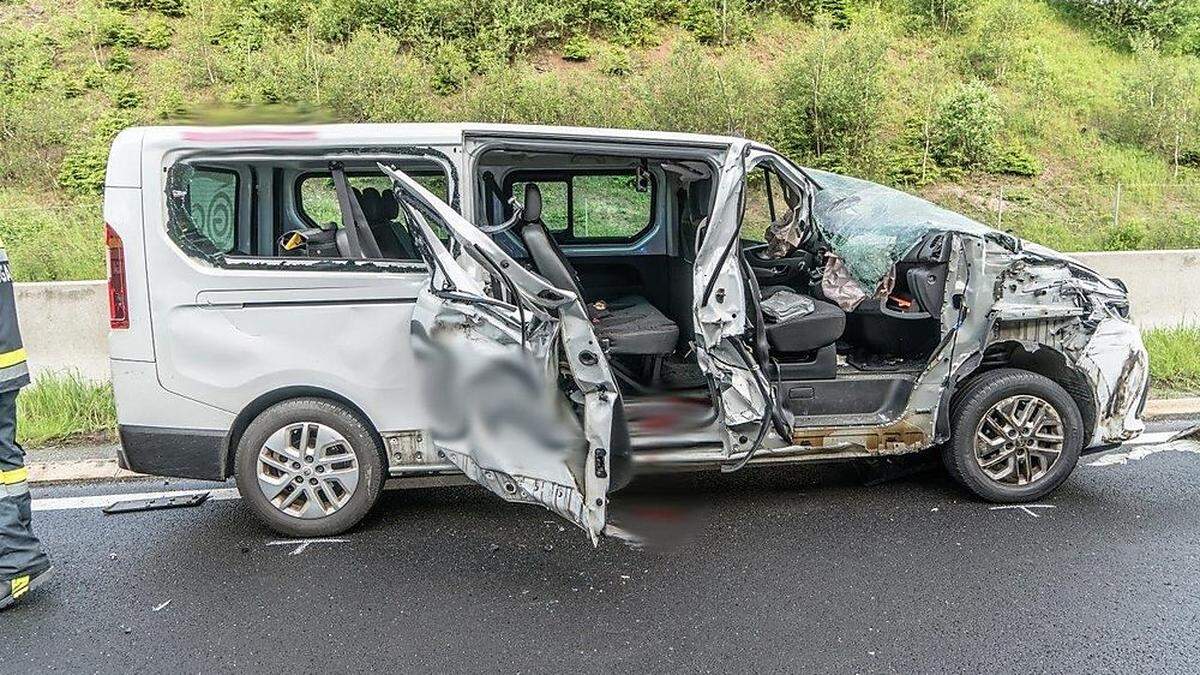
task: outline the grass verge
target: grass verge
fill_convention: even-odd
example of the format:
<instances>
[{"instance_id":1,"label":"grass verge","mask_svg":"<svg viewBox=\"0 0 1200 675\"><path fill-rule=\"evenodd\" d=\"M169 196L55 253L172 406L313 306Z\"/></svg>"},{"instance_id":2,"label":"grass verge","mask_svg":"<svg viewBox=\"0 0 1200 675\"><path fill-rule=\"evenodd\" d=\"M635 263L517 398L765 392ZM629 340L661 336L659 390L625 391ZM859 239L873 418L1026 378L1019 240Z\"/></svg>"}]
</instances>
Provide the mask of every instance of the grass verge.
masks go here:
<instances>
[{"instance_id":1,"label":"grass verge","mask_svg":"<svg viewBox=\"0 0 1200 675\"><path fill-rule=\"evenodd\" d=\"M1157 329L1144 332L1143 338L1150 355L1150 366L1152 382L1156 393L1161 389L1165 393L1177 395L1181 392L1197 392L1200 388L1200 327L1180 327L1169 329Z\"/></svg>"},{"instance_id":2,"label":"grass verge","mask_svg":"<svg viewBox=\"0 0 1200 675\"><path fill-rule=\"evenodd\" d=\"M18 442L30 448L67 443L94 442L107 442L115 436L116 422L116 410L111 383L98 383L72 372L63 374L41 376L34 385L24 389L18 398Z\"/></svg>"}]
</instances>

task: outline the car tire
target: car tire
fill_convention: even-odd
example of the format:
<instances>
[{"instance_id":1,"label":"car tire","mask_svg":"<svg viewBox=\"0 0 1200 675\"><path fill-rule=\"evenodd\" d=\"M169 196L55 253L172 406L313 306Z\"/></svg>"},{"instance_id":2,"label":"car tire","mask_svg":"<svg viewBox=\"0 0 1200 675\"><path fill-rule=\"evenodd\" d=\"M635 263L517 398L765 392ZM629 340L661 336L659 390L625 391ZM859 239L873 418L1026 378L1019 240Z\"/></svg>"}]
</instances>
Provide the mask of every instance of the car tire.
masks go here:
<instances>
[{"instance_id":1,"label":"car tire","mask_svg":"<svg viewBox=\"0 0 1200 675\"><path fill-rule=\"evenodd\" d=\"M1042 375L1024 370L1003 368L985 372L971 379L953 399L951 417L952 439L942 450L942 459L951 477L974 495L986 501L1001 503L1018 503L1038 500L1062 485L1077 463L1085 440L1082 417L1075 401L1060 385Z\"/></svg>"},{"instance_id":2,"label":"car tire","mask_svg":"<svg viewBox=\"0 0 1200 675\"><path fill-rule=\"evenodd\" d=\"M380 496L386 476L386 456L378 437L358 414L343 404L322 398L297 398L275 404L257 416L241 436L235 456L235 478L241 496L258 518L270 528L284 535L299 537L327 536L342 533L354 526L368 513Z\"/></svg>"}]
</instances>

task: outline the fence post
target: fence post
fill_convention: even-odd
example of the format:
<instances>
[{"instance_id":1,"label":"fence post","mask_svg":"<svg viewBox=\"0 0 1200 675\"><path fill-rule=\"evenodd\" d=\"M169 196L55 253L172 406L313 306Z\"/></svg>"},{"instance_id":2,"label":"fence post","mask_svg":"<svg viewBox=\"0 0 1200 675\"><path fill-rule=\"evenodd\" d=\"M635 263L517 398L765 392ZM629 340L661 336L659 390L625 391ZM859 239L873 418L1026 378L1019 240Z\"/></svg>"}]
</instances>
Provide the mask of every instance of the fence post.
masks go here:
<instances>
[{"instance_id":1,"label":"fence post","mask_svg":"<svg viewBox=\"0 0 1200 675\"><path fill-rule=\"evenodd\" d=\"M1003 218L1005 205L1004 190L1003 184L999 189L999 201L997 206L998 210L997 229L1003 231Z\"/></svg>"},{"instance_id":2,"label":"fence post","mask_svg":"<svg viewBox=\"0 0 1200 675\"><path fill-rule=\"evenodd\" d=\"M1114 228L1119 227L1119 213L1122 195L1122 184L1119 180L1116 185L1115 198L1114 196L1113 219L1113 224Z\"/></svg>"}]
</instances>

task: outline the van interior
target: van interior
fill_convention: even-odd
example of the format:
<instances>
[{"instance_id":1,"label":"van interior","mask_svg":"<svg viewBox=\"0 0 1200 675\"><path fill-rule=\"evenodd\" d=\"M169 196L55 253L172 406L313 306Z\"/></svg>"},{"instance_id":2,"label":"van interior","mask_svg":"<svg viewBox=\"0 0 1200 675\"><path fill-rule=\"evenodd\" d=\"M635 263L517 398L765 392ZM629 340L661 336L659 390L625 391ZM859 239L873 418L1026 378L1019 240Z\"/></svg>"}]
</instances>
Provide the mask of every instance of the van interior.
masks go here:
<instances>
[{"instance_id":1,"label":"van interior","mask_svg":"<svg viewBox=\"0 0 1200 675\"><path fill-rule=\"evenodd\" d=\"M475 210L468 218L491 229L516 217L518 221L493 236L510 255L558 286L576 291L583 299L621 387L634 443L665 428L678 429L690 419L698 430L714 423L710 392L692 351L692 271L698 242L713 206L717 168L697 159L550 152L497 148L481 153L463 189L473 190ZM818 228L790 247L768 241L767 231L785 226L797 195L765 165L754 171L744 194L741 255L748 279L751 352L776 390L777 402L794 416L796 442L803 445L804 427L881 426L900 417L916 380L939 342L949 254L941 234L931 234L894 266L892 288L884 299L866 299L847 312L821 291L829 247ZM193 162L184 202L192 223L221 254L234 257L344 259L402 263L422 260L391 188L371 157L355 159L257 157ZM386 160L414 177L435 195L458 208L443 165L431 160Z\"/></svg>"}]
</instances>

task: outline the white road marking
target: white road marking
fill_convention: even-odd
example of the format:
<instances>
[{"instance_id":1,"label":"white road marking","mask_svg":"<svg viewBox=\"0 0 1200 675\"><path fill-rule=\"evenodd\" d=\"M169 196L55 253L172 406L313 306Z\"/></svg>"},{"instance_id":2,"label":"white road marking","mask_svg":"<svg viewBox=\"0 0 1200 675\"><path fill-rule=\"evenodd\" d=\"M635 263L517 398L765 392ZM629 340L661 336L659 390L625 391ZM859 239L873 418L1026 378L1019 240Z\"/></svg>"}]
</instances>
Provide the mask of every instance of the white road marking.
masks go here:
<instances>
[{"instance_id":1,"label":"white road marking","mask_svg":"<svg viewBox=\"0 0 1200 675\"><path fill-rule=\"evenodd\" d=\"M175 497L181 497L209 492L209 501L239 499L240 496L235 488L222 488L211 490L188 490L134 493L119 493L115 494L57 498L46 498L32 500L31 506L33 511L47 511L81 509L95 509L107 507L114 503L124 501L157 499Z\"/></svg>"},{"instance_id":2,"label":"white road marking","mask_svg":"<svg viewBox=\"0 0 1200 675\"><path fill-rule=\"evenodd\" d=\"M348 543L349 539L331 538L317 538L313 539L303 539L279 540L267 542L267 546L296 545L295 549L291 551L288 555L299 555L305 551L311 544L318 543Z\"/></svg>"},{"instance_id":3,"label":"white road marking","mask_svg":"<svg viewBox=\"0 0 1200 675\"><path fill-rule=\"evenodd\" d=\"M1145 433L1130 441L1124 444L1124 446L1138 446L1165 443L1180 431L1166 431L1164 432L1159 432Z\"/></svg>"},{"instance_id":4,"label":"white road marking","mask_svg":"<svg viewBox=\"0 0 1200 675\"><path fill-rule=\"evenodd\" d=\"M209 501L234 500L242 499L236 488L219 488L207 490L199 489L155 492L80 496L81 497L45 498L32 500L32 511L45 511L104 508L116 502L124 501L181 497L209 492ZM444 478L438 477L419 477L390 482L385 485L385 490L408 489L464 485L475 485L464 476L449 476ZM454 478L462 478L455 482Z\"/></svg>"},{"instance_id":5,"label":"white road marking","mask_svg":"<svg viewBox=\"0 0 1200 675\"><path fill-rule=\"evenodd\" d=\"M1141 460L1151 455L1167 451L1174 451L1200 454L1200 442L1182 440L1177 442L1135 446L1132 450L1121 452L1113 452L1103 455L1094 461L1088 463L1088 465L1097 467L1123 465L1133 461Z\"/></svg>"},{"instance_id":6,"label":"white road marking","mask_svg":"<svg viewBox=\"0 0 1200 675\"><path fill-rule=\"evenodd\" d=\"M1016 505L1006 505L989 507L990 511L1015 509L1020 510L1035 518L1041 517L1032 509L1052 509L1057 507L1055 505L1039 504L1018 504Z\"/></svg>"},{"instance_id":7,"label":"white road marking","mask_svg":"<svg viewBox=\"0 0 1200 675\"><path fill-rule=\"evenodd\" d=\"M158 612L166 607L171 604L172 600L169 599L157 606L152 609L153 612Z\"/></svg>"}]
</instances>

